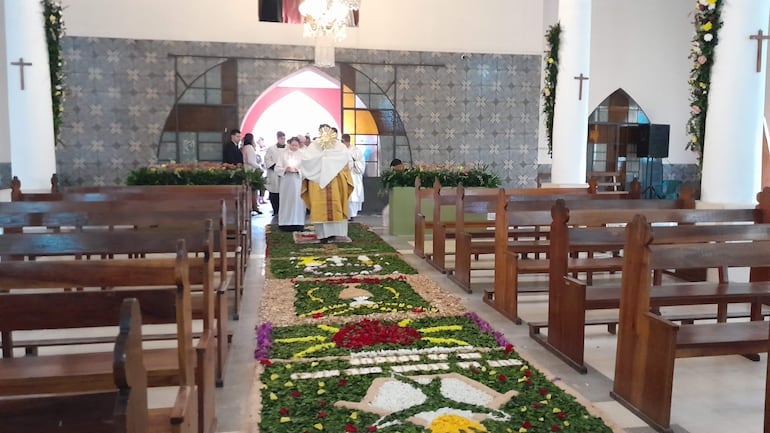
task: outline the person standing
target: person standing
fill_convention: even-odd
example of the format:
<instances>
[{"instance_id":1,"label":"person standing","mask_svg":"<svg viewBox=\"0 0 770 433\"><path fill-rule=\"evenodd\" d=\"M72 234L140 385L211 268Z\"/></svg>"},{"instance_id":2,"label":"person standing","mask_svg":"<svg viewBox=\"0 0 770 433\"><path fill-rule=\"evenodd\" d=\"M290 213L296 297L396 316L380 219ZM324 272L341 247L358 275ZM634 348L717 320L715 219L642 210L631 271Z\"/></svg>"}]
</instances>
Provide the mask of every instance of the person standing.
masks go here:
<instances>
[{"instance_id":1,"label":"person standing","mask_svg":"<svg viewBox=\"0 0 770 433\"><path fill-rule=\"evenodd\" d=\"M257 154L255 146L253 134L247 132L243 139L243 146L241 147L241 151L243 158L243 166L245 171L253 171L259 168L261 171L260 163L261 159ZM258 199L259 191L252 189L252 214L262 214L258 206Z\"/></svg>"},{"instance_id":2,"label":"person standing","mask_svg":"<svg viewBox=\"0 0 770 433\"><path fill-rule=\"evenodd\" d=\"M258 164L263 173L263 177L266 176L266 171L265 167L264 158L266 150L266 146L263 137L259 137L256 141L256 145L257 159ZM264 204L266 203L265 199L267 195L267 192L265 188L259 189L258 200L258 204Z\"/></svg>"},{"instance_id":3,"label":"person standing","mask_svg":"<svg viewBox=\"0 0 770 433\"><path fill-rule=\"evenodd\" d=\"M279 130L276 135L277 137L277 143L266 150L264 158L264 163L266 168L267 178L266 186L269 194L269 199L273 209L273 215L277 216L279 212L280 202L279 203L280 185L280 179L275 170L275 166L286 146L286 142L285 133Z\"/></svg>"},{"instance_id":4,"label":"person standing","mask_svg":"<svg viewBox=\"0 0 770 433\"><path fill-rule=\"evenodd\" d=\"M308 147L302 152L302 158L300 162L300 170L305 178L302 189L302 199L310 210L310 221L314 226L318 237L322 243L335 242L347 237L348 231L348 201L353 188L353 181L350 174L349 164L350 156L348 149L337 139L337 135L327 124L322 124L319 128L319 137L312 141Z\"/></svg>"},{"instance_id":5,"label":"person standing","mask_svg":"<svg viewBox=\"0 0 770 433\"><path fill-rule=\"evenodd\" d=\"M280 179L280 210L278 214L278 225L280 230L291 232L304 230L304 226L306 214L306 207L301 197L302 181L302 176L299 167L301 157L300 144L298 137L292 137L288 142L287 146L276 164L275 170Z\"/></svg>"},{"instance_id":6,"label":"person standing","mask_svg":"<svg viewBox=\"0 0 770 433\"><path fill-rule=\"evenodd\" d=\"M357 146L351 146L351 138L349 134L343 134L341 142L348 148L350 155L349 167L353 181L354 188L349 200L349 221L356 217L362 208L364 200L364 193L363 176L365 168L365 162L363 154Z\"/></svg>"},{"instance_id":7,"label":"person standing","mask_svg":"<svg viewBox=\"0 0 770 433\"><path fill-rule=\"evenodd\" d=\"M239 144L241 140L241 130L233 128L230 132L230 141L223 145L223 155L222 162L231 164L235 165L239 164L243 164L243 156L239 148Z\"/></svg>"}]
</instances>

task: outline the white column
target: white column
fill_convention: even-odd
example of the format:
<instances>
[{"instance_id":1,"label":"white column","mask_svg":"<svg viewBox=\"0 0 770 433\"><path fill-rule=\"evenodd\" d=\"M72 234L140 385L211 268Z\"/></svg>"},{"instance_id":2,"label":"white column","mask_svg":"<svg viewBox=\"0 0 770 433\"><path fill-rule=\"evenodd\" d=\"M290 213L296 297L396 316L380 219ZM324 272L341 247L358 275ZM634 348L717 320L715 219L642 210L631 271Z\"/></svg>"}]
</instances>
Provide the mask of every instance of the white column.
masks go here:
<instances>
[{"instance_id":1,"label":"white column","mask_svg":"<svg viewBox=\"0 0 770 433\"><path fill-rule=\"evenodd\" d=\"M48 57L41 2L36 0L4 0L5 9L4 20L6 56L4 66L7 78L7 97L9 112L8 122L10 134L12 173L20 178L23 190L50 189L50 178L56 169L55 161L52 104ZM21 59L33 65L23 67L24 81L24 90L21 89L21 68L10 64Z\"/></svg>"},{"instance_id":2,"label":"white column","mask_svg":"<svg viewBox=\"0 0 770 433\"><path fill-rule=\"evenodd\" d=\"M557 185L586 185L586 154L589 87L590 80L581 81L574 78L582 75L589 78L591 25L591 0L560 0L558 15L561 26L559 61L554 118L552 182Z\"/></svg>"},{"instance_id":3,"label":"white column","mask_svg":"<svg viewBox=\"0 0 770 433\"><path fill-rule=\"evenodd\" d=\"M0 95L0 164L5 169L11 162L10 139L10 129L9 108L7 92L2 92ZM5 32L0 32L0 64L7 64L11 61L6 56ZM0 89L7 89L7 75L8 71L4 68L0 68ZM5 8L2 0L0 3L0 23L5 22ZM4 179L5 183L0 185L0 189L7 186L11 179ZM0 201L4 201L4 197L0 196Z\"/></svg>"},{"instance_id":4,"label":"white column","mask_svg":"<svg viewBox=\"0 0 770 433\"><path fill-rule=\"evenodd\" d=\"M761 138L764 109L765 79L767 66L766 61L766 48L769 41L763 41L761 73L756 71L757 41L748 38L759 30L768 35L768 16L770 12L770 0L743 0L739 1L723 1L721 17L724 24L718 34L719 41L714 52L715 60L711 74L712 79L705 133L701 195L702 202L735 206L755 204L755 197L761 186Z\"/></svg>"}]
</instances>

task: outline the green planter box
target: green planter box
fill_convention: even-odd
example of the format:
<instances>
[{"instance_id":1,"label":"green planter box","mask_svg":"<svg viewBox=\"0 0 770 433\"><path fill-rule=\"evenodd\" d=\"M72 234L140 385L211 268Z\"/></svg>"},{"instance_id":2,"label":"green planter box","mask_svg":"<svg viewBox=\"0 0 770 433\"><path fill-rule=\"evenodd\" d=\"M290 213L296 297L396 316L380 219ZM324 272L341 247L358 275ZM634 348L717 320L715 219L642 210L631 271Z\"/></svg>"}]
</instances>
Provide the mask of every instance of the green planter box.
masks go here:
<instances>
[{"instance_id":1,"label":"green planter box","mask_svg":"<svg viewBox=\"0 0 770 433\"><path fill-rule=\"evenodd\" d=\"M414 235L415 210L416 204L415 187L395 187L389 190L389 234L394 235ZM441 219L445 221L454 221L456 215L455 206L443 206L441 210ZM429 221L432 220L433 210L433 203L432 199L423 199L422 204L422 213L427 217Z\"/></svg>"},{"instance_id":2,"label":"green planter box","mask_svg":"<svg viewBox=\"0 0 770 433\"><path fill-rule=\"evenodd\" d=\"M389 235L414 235L414 215L416 203L415 200L415 187L395 187L389 190L389 198L388 202L389 208Z\"/></svg>"}]
</instances>

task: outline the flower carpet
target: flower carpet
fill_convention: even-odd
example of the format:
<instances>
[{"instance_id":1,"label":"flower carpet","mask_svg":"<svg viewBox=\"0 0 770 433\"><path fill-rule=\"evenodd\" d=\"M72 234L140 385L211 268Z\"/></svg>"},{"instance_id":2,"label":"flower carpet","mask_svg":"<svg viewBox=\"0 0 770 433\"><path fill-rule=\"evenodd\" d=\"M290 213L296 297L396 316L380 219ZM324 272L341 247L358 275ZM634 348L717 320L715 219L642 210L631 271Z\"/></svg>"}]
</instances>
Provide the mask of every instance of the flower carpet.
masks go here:
<instances>
[{"instance_id":1,"label":"flower carpet","mask_svg":"<svg viewBox=\"0 0 770 433\"><path fill-rule=\"evenodd\" d=\"M459 299L444 292L430 279L419 275L408 275L401 267L389 272L383 266L378 275L319 276L305 271L288 279L267 279L260 312L262 321L256 328L255 358L259 360L261 392L260 433L373 432L404 433L507 433L554 432L605 433L613 430L567 392L559 380L547 377L519 355L509 341L475 314L464 311ZM351 225L352 245L358 244L360 256L403 260L395 254L380 254L382 240L364 227ZM311 261L319 263L337 262L341 252L336 250L328 256L317 250L311 259L295 259L299 267ZM275 251L292 241L268 232L268 248ZM275 257L269 255L270 269L275 270L275 261L291 262L291 256Z\"/></svg>"}]
</instances>

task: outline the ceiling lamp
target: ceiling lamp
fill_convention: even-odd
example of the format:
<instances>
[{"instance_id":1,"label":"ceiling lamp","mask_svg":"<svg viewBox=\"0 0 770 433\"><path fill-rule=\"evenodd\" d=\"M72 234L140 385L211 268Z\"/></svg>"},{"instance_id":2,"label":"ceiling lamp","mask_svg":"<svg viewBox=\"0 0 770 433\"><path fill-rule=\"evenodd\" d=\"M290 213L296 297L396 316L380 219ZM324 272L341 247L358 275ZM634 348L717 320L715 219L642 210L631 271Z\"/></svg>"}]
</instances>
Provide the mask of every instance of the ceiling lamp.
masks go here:
<instances>
[{"instance_id":1,"label":"ceiling lamp","mask_svg":"<svg viewBox=\"0 0 770 433\"><path fill-rule=\"evenodd\" d=\"M334 42L341 42L346 36L347 25L354 25L353 11L359 9L361 0L304 0L299 6L299 12L303 16L305 37L315 38L315 65L321 67L331 67L335 66L334 55Z\"/></svg>"}]
</instances>

